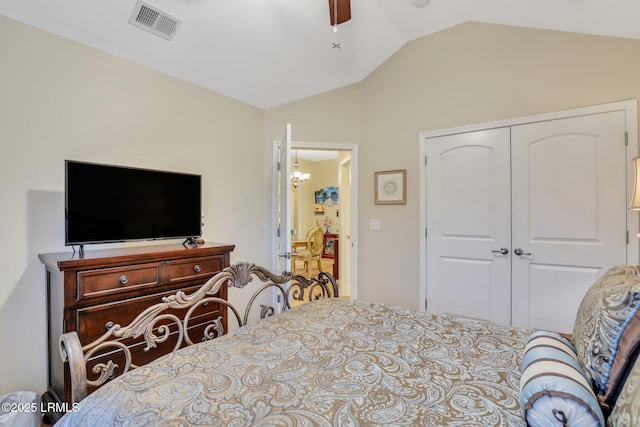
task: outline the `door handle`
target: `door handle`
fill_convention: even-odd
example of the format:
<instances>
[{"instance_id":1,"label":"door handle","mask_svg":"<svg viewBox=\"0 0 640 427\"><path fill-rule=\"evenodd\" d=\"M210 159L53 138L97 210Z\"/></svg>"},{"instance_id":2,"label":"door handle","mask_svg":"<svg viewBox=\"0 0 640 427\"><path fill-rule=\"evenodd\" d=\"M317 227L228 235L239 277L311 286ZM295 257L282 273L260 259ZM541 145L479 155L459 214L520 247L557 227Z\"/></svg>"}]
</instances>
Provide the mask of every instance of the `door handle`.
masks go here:
<instances>
[{"instance_id":1,"label":"door handle","mask_svg":"<svg viewBox=\"0 0 640 427\"><path fill-rule=\"evenodd\" d=\"M291 259L291 252L286 252L284 253L278 254L278 256L283 258L290 259Z\"/></svg>"},{"instance_id":2,"label":"door handle","mask_svg":"<svg viewBox=\"0 0 640 427\"><path fill-rule=\"evenodd\" d=\"M509 251L509 249L505 247L503 247L499 249L495 249L490 252L495 253L499 253L503 255L506 255Z\"/></svg>"},{"instance_id":3,"label":"door handle","mask_svg":"<svg viewBox=\"0 0 640 427\"><path fill-rule=\"evenodd\" d=\"M514 248L514 254L519 255L517 256L524 255L529 256L533 254L530 252L525 252L524 250L520 248L516 248L515 250Z\"/></svg>"}]
</instances>

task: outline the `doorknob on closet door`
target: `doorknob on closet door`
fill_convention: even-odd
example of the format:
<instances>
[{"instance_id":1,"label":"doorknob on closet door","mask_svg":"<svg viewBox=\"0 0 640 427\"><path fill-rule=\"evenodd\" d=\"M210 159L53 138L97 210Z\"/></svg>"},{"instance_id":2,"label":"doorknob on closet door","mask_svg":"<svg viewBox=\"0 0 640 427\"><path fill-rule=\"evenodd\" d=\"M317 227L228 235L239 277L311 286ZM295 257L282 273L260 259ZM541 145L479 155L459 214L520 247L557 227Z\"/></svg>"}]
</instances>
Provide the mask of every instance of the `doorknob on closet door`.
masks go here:
<instances>
[{"instance_id":1,"label":"doorknob on closet door","mask_svg":"<svg viewBox=\"0 0 640 427\"><path fill-rule=\"evenodd\" d=\"M501 247L503 248L497 249L492 250L492 253L499 253L505 255L509 252L509 249L505 247Z\"/></svg>"},{"instance_id":2,"label":"doorknob on closet door","mask_svg":"<svg viewBox=\"0 0 640 427\"><path fill-rule=\"evenodd\" d=\"M525 252L524 250L520 248L516 248L515 250L514 248L514 254L519 255L517 256L524 255L529 256L533 254L530 252Z\"/></svg>"}]
</instances>

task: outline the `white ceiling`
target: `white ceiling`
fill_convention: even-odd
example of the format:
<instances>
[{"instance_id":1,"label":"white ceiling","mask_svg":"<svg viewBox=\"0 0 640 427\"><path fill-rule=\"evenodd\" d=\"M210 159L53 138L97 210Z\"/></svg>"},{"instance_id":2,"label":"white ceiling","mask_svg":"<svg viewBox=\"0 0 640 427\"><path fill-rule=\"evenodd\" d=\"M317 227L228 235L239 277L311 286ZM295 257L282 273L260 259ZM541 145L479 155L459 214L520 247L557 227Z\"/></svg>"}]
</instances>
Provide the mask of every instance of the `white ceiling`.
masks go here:
<instances>
[{"instance_id":1,"label":"white ceiling","mask_svg":"<svg viewBox=\"0 0 640 427\"><path fill-rule=\"evenodd\" d=\"M127 23L137 0L0 0L0 13L9 17L188 81L260 108L266 109L360 81L409 41L467 21L475 21L640 39L640 0L432 0L426 8L415 8L409 0L351 0L352 19L344 24L334 33L329 24L328 0L152 0L148 2L183 20L173 40L168 41ZM341 49L332 48L333 43L340 43Z\"/></svg>"},{"instance_id":2,"label":"white ceiling","mask_svg":"<svg viewBox=\"0 0 640 427\"><path fill-rule=\"evenodd\" d=\"M315 162L336 159L338 158L338 151L321 150L299 149L295 149L291 151L293 156L297 155L299 159Z\"/></svg>"}]
</instances>

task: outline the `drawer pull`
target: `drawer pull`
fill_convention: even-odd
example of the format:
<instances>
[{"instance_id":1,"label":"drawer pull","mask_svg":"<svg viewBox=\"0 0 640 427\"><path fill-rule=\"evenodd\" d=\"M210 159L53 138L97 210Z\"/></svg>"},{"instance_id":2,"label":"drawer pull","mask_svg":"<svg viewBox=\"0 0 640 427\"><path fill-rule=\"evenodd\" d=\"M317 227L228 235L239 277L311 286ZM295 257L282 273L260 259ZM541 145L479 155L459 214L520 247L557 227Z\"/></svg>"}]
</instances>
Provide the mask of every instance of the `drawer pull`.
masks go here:
<instances>
[{"instance_id":1,"label":"drawer pull","mask_svg":"<svg viewBox=\"0 0 640 427\"><path fill-rule=\"evenodd\" d=\"M193 269L196 273L200 273L201 272L201 268L200 266L196 264L193 268Z\"/></svg>"},{"instance_id":2,"label":"drawer pull","mask_svg":"<svg viewBox=\"0 0 640 427\"><path fill-rule=\"evenodd\" d=\"M105 329L108 330L112 327L114 326L114 322L112 321L110 321L105 324Z\"/></svg>"},{"instance_id":3,"label":"drawer pull","mask_svg":"<svg viewBox=\"0 0 640 427\"><path fill-rule=\"evenodd\" d=\"M128 278L126 275L121 275L123 276L120 276L118 280L119 280L120 283L124 285L125 284L127 283L129 279Z\"/></svg>"}]
</instances>

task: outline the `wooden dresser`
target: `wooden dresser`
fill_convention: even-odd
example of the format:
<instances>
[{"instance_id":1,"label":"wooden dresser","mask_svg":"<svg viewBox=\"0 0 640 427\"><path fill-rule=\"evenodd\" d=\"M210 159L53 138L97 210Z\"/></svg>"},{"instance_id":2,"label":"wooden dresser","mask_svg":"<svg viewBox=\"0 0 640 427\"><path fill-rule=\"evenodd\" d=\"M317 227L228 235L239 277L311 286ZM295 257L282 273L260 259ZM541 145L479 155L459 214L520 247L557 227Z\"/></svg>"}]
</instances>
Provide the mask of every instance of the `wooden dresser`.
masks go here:
<instances>
[{"instance_id":1,"label":"wooden dresser","mask_svg":"<svg viewBox=\"0 0 640 427\"><path fill-rule=\"evenodd\" d=\"M151 304L161 301L162 296L173 294L178 290L193 291L218 272L230 264L230 253L236 246L224 244L206 243L193 248L177 244L86 251L83 256L73 252L40 254L39 258L46 265L46 279L48 322L48 348L49 388L42 401L61 402L70 402L68 369L64 367L60 357L58 339L61 333L77 330L82 345L101 336L112 323L125 325L132 321L138 313ZM154 350L152 355L142 351L142 343L127 342L132 352L138 356L136 362L141 365L171 350L171 345ZM222 316L226 326L226 311L213 307L209 307L196 317L190 329L204 328L204 321ZM221 297L227 298L225 289Z\"/></svg>"}]
</instances>

